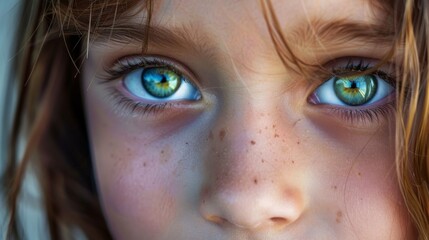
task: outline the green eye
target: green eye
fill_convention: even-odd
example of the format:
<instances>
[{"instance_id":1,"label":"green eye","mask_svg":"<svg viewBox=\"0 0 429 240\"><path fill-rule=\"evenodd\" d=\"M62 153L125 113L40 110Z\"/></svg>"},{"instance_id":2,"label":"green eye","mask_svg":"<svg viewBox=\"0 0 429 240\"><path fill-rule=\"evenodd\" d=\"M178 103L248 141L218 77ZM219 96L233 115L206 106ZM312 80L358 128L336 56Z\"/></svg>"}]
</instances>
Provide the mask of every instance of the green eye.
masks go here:
<instances>
[{"instance_id":1,"label":"green eye","mask_svg":"<svg viewBox=\"0 0 429 240\"><path fill-rule=\"evenodd\" d=\"M166 98L171 96L176 93L180 86L182 81L181 76L171 70L167 68L153 67L155 68L150 68L146 69L142 72L141 79L142 84L144 88L148 93L154 97L159 98Z\"/></svg>"},{"instance_id":2,"label":"green eye","mask_svg":"<svg viewBox=\"0 0 429 240\"><path fill-rule=\"evenodd\" d=\"M377 78L373 75L361 75L363 76L351 77L342 77L344 78L335 77L333 82L334 86L334 91L337 97L345 104L352 106L357 106L362 105L370 101L374 96L377 91Z\"/></svg>"}]
</instances>

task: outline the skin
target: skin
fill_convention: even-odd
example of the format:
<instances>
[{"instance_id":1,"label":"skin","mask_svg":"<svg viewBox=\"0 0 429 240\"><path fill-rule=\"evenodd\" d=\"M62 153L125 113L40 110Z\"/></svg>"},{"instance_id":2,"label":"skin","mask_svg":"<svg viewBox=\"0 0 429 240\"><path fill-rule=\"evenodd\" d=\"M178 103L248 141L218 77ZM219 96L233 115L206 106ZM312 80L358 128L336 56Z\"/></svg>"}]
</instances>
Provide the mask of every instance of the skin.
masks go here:
<instances>
[{"instance_id":1,"label":"skin","mask_svg":"<svg viewBox=\"0 0 429 240\"><path fill-rule=\"evenodd\" d=\"M155 113L131 112L117 105L117 100L111 97L111 89L116 89L125 96L140 102L122 87L122 77L103 84L104 69L120 57L141 54L141 42L120 43L99 39L92 42L84 68L83 87L89 131L98 187L104 212L113 236L117 239L228 239L414 239L413 230L399 190L395 174L394 151L394 112L389 113L376 120L347 120L327 106L310 104L307 97L329 77L314 74L310 69L305 73L286 68L278 55L271 39L258 1L205 1L201 0L171 1L155 1L152 23L171 29L185 24L196 39L205 39L211 51L186 46L171 48L150 43L147 54L168 57L187 67L190 78L201 92L203 98L198 101L180 101L171 107ZM307 62L324 64L343 57L357 56L370 59L380 59L389 46L359 41L330 41L320 42L313 36L304 41L292 33L299 26L307 26L311 18L369 23L377 22L383 14L368 2L356 0L353 4L338 0L314 1L313 0L272 1L282 29L297 57ZM139 23L145 14L142 10L129 21ZM316 79L308 81L306 74Z\"/></svg>"}]
</instances>

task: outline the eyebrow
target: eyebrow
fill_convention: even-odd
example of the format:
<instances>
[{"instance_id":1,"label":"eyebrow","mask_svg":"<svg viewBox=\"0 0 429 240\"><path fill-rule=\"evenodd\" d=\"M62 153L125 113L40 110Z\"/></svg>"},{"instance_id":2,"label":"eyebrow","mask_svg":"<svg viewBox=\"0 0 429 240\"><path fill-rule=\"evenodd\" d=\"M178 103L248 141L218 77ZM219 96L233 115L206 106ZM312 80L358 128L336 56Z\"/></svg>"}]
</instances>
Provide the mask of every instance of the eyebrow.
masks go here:
<instances>
[{"instance_id":1,"label":"eyebrow","mask_svg":"<svg viewBox=\"0 0 429 240\"><path fill-rule=\"evenodd\" d=\"M218 47L210 40L210 37L198 31L195 31L196 27L189 25L182 25L178 27L170 28L157 25L133 24L127 24L117 25L113 28L105 28L97 29L95 36L95 42L99 41L104 42L115 42L121 44L138 44L145 45L144 41L146 38L146 34L148 34L148 44L159 48L174 49L174 48L181 49L189 49L206 56L214 56Z\"/></svg>"},{"instance_id":2,"label":"eyebrow","mask_svg":"<svg viewBox=\"0 0 429 240\"><path fill-rule=\"evenodd\" d=\"M181 49L190 50L209 58L214 61L221 48L218 44L211 40L210 36L198 30L196 26L188 25L181 25L177 27L168 27L156 25L150 25L130 23L124 23L113 28L99 28L92 36L95 42L114 42L122 44L141 44L143 47L145 38L148 33L148 45L165 49ZM336 20L319 20L310 21L306 24L300 24L286 35L284 31L282 32L289 43L291 43L296 46L303 46L316 43L333 46L344 46L351 42L356 43L391 46L395 38L395 33L392 27L388 27L386 23L382 21L375 23L371 23L354 22L346 19Z\"/></svg>"},{"instance_id":3,"label":"eyebrow","mask_svg":"<svg viewBox=\"0 0 429 240\"><path fill-rule=\"evenodd\" d=\"M370 23L352 22L346 19L334 20L329 21L317 19L311 21L307 24L299 27L291 31L287 38L291 41L297 44L302 44L310 41L313 42L336 44L340 44L355 41L353 42L362 41L363 43L380 44L391 44L395 38L395 32L393 27L385 21L378 21L374 23Z\"/></svg>"}]
</instances>

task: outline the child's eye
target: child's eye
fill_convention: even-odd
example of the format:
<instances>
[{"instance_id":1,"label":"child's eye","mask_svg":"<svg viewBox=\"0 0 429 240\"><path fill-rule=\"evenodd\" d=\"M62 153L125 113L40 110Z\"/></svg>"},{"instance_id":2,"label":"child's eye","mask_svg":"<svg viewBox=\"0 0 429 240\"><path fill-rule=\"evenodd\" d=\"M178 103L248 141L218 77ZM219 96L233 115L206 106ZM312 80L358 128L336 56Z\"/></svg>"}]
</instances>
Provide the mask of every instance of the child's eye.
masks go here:
<instances>
[{"instance_id":1,"label":"child's eye","mask_svg":"<svg viewBox=\"0 0 429 240\"><path fill-rule=\"evenodd\" d=\"M163 102L183 100L197 100L201 97L198 89L191 84L187 77L180 74L165 66L154 66L152 67L141 67L125 75L123 82L126 89L133 95L143 101L158 102Z\"/></svg>"},{"instance_id":2,"label":"child's eye","mask_svg":"<svg viewBox=\"0 0 429 240\"><path fill-rule=\"evenodd\" d=\"M105 69L107 75L101 77L105 79L104 83L120 80L120 84L114 85L107 85L111 92L111 96L114 100L115 110L122 114L130 114L133 116L144 115L150 113L161 113L169 108L173 108L186 105L193 101L198 101L202 99L201 92L192 79L196 79L190 70L178 62L168 58L160 56L146 56L137 55L124 57L118 60L112 67Z\"/></svg>"},{"instance_id":3,"label":"child's eye","mask_svg":"<svg viewBox=\"0 0 429 240\"><path fill-rule=\"evenodd\" d=\"M316 88L308 98L309 103L316 105L323 105L324 109L334 116L338 117L354 125L361 123L368 123L382 119L387 119L389 114L396 109L394 107L395 87L396 81L392 74L387 71L390 68L385 67L384 70L374 69L374 71L369 71L376 64L368 63L373 61L360 59L350 59L345 65L340 58L332 69L333 76ZM368 70L368 73L364 72Z\"/></svg>"},{"instance_id":4,"label":"child's eye","mask_svg":"<svg viewBox=\"0 0 429 240\"><path fill-rule=\"evenodd\" d=\"M314 93L315 100L314 104L327 104L343 106L365 106L379 101L390 95L394 90L393 86L385 81L379 76L375 74L365 74L367 75L350 76L346 77L334 76L317 88Z\"/></svg>"}]
</instances>

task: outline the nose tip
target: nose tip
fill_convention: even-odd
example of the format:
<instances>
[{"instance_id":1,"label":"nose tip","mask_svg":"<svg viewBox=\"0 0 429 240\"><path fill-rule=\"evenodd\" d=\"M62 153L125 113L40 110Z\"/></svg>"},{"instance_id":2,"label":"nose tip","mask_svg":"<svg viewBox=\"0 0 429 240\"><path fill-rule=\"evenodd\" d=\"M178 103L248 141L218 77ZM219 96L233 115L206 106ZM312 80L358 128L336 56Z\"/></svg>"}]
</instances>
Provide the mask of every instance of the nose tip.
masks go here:
<instances>
[{"instance_id":1,"label":"nose tip","mask_svg":"<svg viewBox=\"0 0 429 240\"><path fill-rule=\"evenodd\" d=\"M250 230L277 229L283 229L297 220L300 216L303 210L303 205L296 194L286 194L286 196L278 196L274 193L263 193L259 196L251 195L242 192L230 194L224 193L219 193L211 196L207 194L202 199L200 211L205 220L222 227L230 227Z\"/></svg>"}]
</instances>

